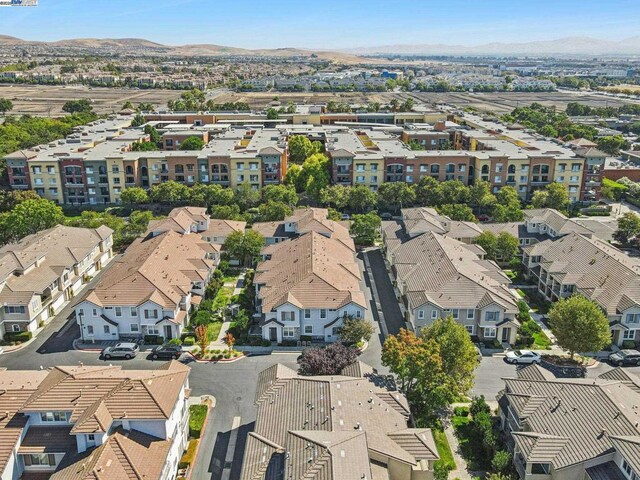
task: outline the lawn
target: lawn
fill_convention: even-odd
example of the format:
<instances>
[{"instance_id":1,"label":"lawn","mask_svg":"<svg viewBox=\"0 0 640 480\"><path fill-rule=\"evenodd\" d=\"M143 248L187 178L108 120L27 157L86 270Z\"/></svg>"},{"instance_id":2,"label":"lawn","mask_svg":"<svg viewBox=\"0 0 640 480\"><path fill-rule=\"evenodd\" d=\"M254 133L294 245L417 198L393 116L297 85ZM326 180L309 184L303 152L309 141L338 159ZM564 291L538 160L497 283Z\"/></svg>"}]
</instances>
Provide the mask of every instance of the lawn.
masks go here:
<instances>
[{"instance_id":1,"label":"lawn","mask_svg":"<svg viewBox=\"0 0 640 480\"><path fill-rule=\"evenodd\" d=\"M449 444L445 434L443 430L436 429L432 429L432 431L440 459L435 463L439 463L449 465L450 469L454 470L456 467L452 452Z\"/></svg>"},{"instance_id":2,"label":"lawn","mask_svg":"<svg viewBox=\"0 0 640 480\"><path fill-rule=\"evenodd\" d=\"M207 337L210 342L213 341L217 340L218 337L222 326L222 322L213 322L207 325Z\"/></svg>"},{"instance_id":3,"label":"lawn","mask_svg":"<svg viewBox=\"0 0 640 480\"><path fill-rule=\"evenodd\" d=\"M454 415L451 420L454 427L455 434L459 443L462 456L466 461L470 470L479 471L488 471L491 467L491 458L487 458L486 452L482 446L483 442L483 438L478 438L476 433L473 428L473 422L470 416Z\"/></svg>"},{"instance_id":4,"label":"lawn","mask_svg":"<svg viewBox=\"0 0 640 480\"><path fill-rule=\"evenodd\" d=\"M206 418L208 409L207 405L191 405L189 408L190 415L189 422L189 433L190 437L195 438L200 438L200 434L204 426L204 422Z\"/></svg>"},{"instance_id":5,"label":"lawn","mask_svg":"<svg viewBox=\"0 0 640 480\"><path fill-rule=\"evenodd\" d=\"M234 287L225 287L223 286L218 292L213 300L212 309L214 312L221 308L223 308L227 306L230 300L233 293Z\"/></svg>"},{"instance_id":6,"label":"lawn","mask_svg":"<svg viewBox=\"0 0 640 480\"><path fill-rule=\"evenodd\" d=\"M534 344L532 347L533 349L542 350L546 350L551 348L551 342L544 332L540 332L534 333L533 337L534 339Z\"/></svg>"}]
</instances>

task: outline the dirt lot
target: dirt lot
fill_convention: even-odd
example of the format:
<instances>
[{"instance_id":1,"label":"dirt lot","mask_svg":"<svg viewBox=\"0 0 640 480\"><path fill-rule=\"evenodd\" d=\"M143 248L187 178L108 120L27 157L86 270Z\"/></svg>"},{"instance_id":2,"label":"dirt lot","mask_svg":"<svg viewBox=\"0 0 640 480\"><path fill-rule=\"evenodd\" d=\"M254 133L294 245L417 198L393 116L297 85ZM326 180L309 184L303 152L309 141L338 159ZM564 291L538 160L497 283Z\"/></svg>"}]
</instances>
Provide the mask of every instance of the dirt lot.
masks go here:
<instances>
[{"instance_id":1,"label":"dirt lot","mask_svg":"<svg viewBox=\"0 0 640 480\"><path fill-rule=\"evenodd\" d=\"M90 88L82 86L53 86L31 85L14 85L0 84L0 98L8 98L13 102L14 106L13 114L57 115L62 113L61 107L67 100L84 99L91 99L94 103L94 110L100 114L118 111L127 100L135 104L143 102L165 107L168 100L178 98L182 92L175 90L161 90L157 89L143 90L120 88Z\"/></svg>"},{"instance_id":2,"label":"dirt lot","mask_svg":"<svg viewBox=\"0 0 640 480\"><path fill-rule=\"evenodd\" d=\"M215 97L217 102L242 101L247 102L253 108L263 108L277 96L282 105L290 101L297 103L325 103L330 100L341 102L364 104L371 102L387 103L394 97L403 100L409 97L413 98L416 102L429 104L440 103L453 104L462 107L468 106L500 114L509 112L518 106L527 105L536 102L551 106L555 106L559 109L565 109L568 102L580 102L595 106L618 106L628 103L640 103L632 100L614 98L595 93L575 92L525 93L506 92L500 93L413 93L314 93L310 92L296 93L270 92L253 92L243 93L225 92Z\"/></svg>"}]
</instances>

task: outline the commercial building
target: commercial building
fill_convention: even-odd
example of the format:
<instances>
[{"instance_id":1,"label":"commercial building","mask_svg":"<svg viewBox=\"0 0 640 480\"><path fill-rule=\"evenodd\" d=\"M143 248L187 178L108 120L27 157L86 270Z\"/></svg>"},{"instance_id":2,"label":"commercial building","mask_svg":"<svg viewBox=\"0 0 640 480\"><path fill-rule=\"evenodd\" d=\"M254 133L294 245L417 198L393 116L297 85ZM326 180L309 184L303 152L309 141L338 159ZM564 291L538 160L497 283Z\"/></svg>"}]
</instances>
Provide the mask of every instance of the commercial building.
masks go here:
<instances>
[{"instance_id":1,"label":"commercial building","mask_svg":"<svg viewBox=\"0 0 640 480\"><path fill-rule=\"evenodd\" d=\"M0 371L0 384L3 393L0 397L3 414L0 418L2 437L0 444L0 473L2 479L33 478L59 480L81 480L91 478L143 478L151 480L171 480L175 478L178 462L187 444L189 416L187 401L189 396L188 367L175 361L154 370L123 370L117 366L84 367L55 367L49 370L31 371Z\"/></svg>"},{"instance_id":2,"label":"commercial building","mask_svg":"<svg viewBox=\"0 0 640 480\"><path fill-rule=\"evenodd\" d=\"M241 480L292 478L336 480L357 480L382 478L392 480L433 480L434 463L439 457L431 429L411 428L409 407L406 398L385 379L368 366L359 362L344 369L341 375L303 377L287 367L277 364L262 372L259 377L256 395L258 410L254 431L249 433L245 450Z\"/></svg>"},{"instance_id":3,"label":"commercial building","mask_svg":"<svg viewBox=\"0 0 640 480\"><path fill-rule=\"evenodd\" d=\"M507 437L507 445L513 456L513 464L521 480L547 479L554 480L616 480L635 479L640 473L640 434L636 412L640 405L640 379L623 369L617 368L590 380L557 378L550 372L536 365L532 365L518 371L515 378L505 378L505 389L498 395L499 411L502 429Z\"/></svg>"},{"instance_id":4,"label":"commercial building","mask_svg":"<svg viewBox=\"0 0 640 480\"><path fill-rule=\"evenodd\" d=\"M112 230L105 226L94 229L85 229L59 225L50 229L25 237L18 243L6 245L0 249L0 303L2 307L0 311L0 338L4 337L5 333L33 332L64 307L82 288L86 283L112 259Z\"/></svg>"}]
</instances>

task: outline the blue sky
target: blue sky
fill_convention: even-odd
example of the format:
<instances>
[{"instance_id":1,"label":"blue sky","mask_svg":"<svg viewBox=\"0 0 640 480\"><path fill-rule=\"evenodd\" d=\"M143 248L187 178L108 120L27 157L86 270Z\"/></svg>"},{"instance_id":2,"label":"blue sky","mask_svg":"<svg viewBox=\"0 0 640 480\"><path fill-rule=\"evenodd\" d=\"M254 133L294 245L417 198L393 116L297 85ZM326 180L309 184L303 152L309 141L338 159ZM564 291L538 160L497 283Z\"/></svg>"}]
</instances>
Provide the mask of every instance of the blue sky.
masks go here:
<instances>
[{"instance_id":1,"label":"blue sky","mask_svg":"<svg viewBox=\"0 0 640 480\"><path fill-rule=\"evenodd\" d=\"M370 0L48 0L40 0L40 6L32 8L0 8L0 33L32 40L53 40L88 37L112 38L137 37L173 45L192 43L207 43L250 48L298 47L331 49L396 44L435 43L474 45L496 41L509 42L552 39L568 36L589 36L617 40L640 34L637 28L640 15L640 1L636 0Z\"/></svg>"}]
</instances>

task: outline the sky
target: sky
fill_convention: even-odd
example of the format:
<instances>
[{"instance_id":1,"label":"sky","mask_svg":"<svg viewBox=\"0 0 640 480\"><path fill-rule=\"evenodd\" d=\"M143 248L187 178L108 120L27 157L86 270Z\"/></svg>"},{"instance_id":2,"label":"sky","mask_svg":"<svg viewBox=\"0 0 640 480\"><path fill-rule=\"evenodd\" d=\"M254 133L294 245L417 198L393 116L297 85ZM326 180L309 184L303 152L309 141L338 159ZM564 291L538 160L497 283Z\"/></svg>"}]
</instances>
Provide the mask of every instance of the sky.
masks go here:
<instances>
[{"instance_id":1,"label":"sky","mask_svg":"<svg viewBox=\"0 0 640 480\"><path fill-rule=\"evenodd\" d=\"M336 49L405 44L449 44L476 45L493 42L515 42L556 39L568 36L590 36L604 39L619 40L639 34L640 1L635 0L372 0L56 0L39 0L38 7L14 7L0 8L0 33L30 40L50 41L73 38L142 38L170 45L205 43L247 48L267 48L292 47L322 49Z\"/></svg>"}]
</instances>

